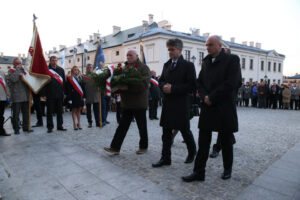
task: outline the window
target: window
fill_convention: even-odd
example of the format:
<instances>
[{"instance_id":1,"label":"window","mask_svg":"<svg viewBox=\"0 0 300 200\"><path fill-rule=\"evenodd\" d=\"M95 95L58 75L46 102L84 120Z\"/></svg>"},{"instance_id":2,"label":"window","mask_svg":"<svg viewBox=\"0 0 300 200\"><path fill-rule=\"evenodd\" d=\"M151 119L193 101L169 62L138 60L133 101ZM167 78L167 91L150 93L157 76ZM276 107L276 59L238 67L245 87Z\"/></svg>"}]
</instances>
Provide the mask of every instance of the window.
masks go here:
<instances>
[{"instance_id":1,"label":"window","mask_svg":"<svg viewBox=\"0 0 300 200\"><path fill-rule=\"evenodd\" d=\"M276 63L274 61L273 70L275 73L276 71Z\"/></svg>"},{"instance_id":2,"label":"window","mask_svg":"<svg viewBox=\"0 0 300 200\"><path fill-rule=\"evenodd\" d=\"M204 52L199 52L199 65L202 65L202 63L204 56Z\"/></svg>"},{"instance_id":3,"label":"window","mask_svg":"<svg viewBox=\"0 0 300 200\"><path fill-rule=\"evenodd\" d=\"M77 62L80 62L80 58L77 58Z\"/></svg>"},{"instance_id":4,"label":"window","mask_svg":"<svg viewBox=\"0 0 300 200\"><path fill-rule=\"evenodd\" d=\"M249 78L249 83L252 84L253 80L252 78Z\"/></svg>"},{"instance_id":5,"label":"window","mask_svg":"<svg viewBox=\"0 0 300 200\"><path fill-rule=\"evenodd\" d=\"M271 62L268 62L268 71L271 71Z\"/></svg>"},{"instance_id":6,"label":"window","mask_svg":"<svg viewBox=\"0 0 300 200\"><path fill-rule=\"evenodd\" d=\"M119 51L116 51L116 56L119 56Z\"/></svg>"},{"instance_id":7,"label":"window","mask_svg":"<svg viewBox=\"0 0 300 200\"><path fill-rule=\"evenodd\" d=\"M136 34L133 33L132 34L128 34L128 38L132 37Z\"/></svg>"},{"instance_id":8,"label":"window","mask_svg":"<svg viewBox=\"0 0 300 200\"><path fill-rule=\"evenodd\" d=\"M91 57L87 56L87 60L90 60L90 58Z\"/></svg>"},{"instance_id":9,"label":"window","mask_svg":"<svg viewBox=\"0 0 300 200\"><path fill-rule=\"evenodd\" d=\"M253 59L250 59L250 70L253 70Z\"/></svg>"},{"instance_id":10,"label":"window","mask_svg":"<svg viewBox=\"0 0 300 200\"><path fill-rule=\"evenodd\" d=\"M264 71L264 61L261 61L261 71Z\"/></svg>"},{"instance_id":11,"label":"window","mask_svg":"<svg viewBox=\"0 0 300 200\"><path fill-rule=\"evenodd\" d=\"M71 63L71 60L69 60L69 63Z\"/></svg>"},{"instance_id":12,"label":"window","mask_svg":"<svg viewBox=\"0 0 300 200\"><path fill-rule=\"evenodd\" d=\"M190 61L190 50L185 50L185 60Z\"/></svg>"},{"instance_id":13,"label":"window","mask_svg":"<svg viewBox=\"0 0 300 200\"><path fill-rule=\"evenodd\" d=\"M276 83L276 81L277 80L273 79L273 83Z\"/></svg>"},{"instance_id":14,"label":"window","mask_svg":"<svg viewBox=\"0 0 300 200\"><path fill-rule=\"evenodd\" d=\"M278 66L278 72L281 72L281 63L279 63Z\"/></svg>"},{"instance_id":15,"label":"window","mask_svg":"<svg viewBox=\"0 0 300 200\"><path fill-rule=\"evenodd\" d=\"M281 84L281 80L279 78L278 83L279 86Z\"/></svg>"},{"instance_id":16,"label":"window","mask_svg":"<svg viewBox=\"0 0 300 200\"><path fill-rule=\"evenodd\" d=\"M245 68L246 59L244 58L242 58L242 69L246 69Z\"/></svg>"}]
</instances>

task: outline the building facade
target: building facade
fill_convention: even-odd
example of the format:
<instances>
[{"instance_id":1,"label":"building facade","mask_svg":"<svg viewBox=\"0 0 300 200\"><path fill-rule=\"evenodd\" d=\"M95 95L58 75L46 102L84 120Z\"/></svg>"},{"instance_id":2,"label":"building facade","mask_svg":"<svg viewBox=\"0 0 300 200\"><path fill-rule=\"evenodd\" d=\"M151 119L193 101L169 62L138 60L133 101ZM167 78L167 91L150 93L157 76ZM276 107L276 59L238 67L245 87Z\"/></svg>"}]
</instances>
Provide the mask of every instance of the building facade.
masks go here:
<instances>
[{"instance_id":1,"label":"building facade","mask_svg":"<svg viewBox=\"0 0 300 200\"><path fill-rule=\"evenodd\" d=\"M85 71L83 64L84 47L87 48L86 59L86 63L94 63L95 56L97 45L97 41L101 40L104 55L106 64L117 64L126 61L126 52L131 49L135 49L139 54L140 50L140 41L142 41L147 64L151 70L155 70L158 75L161 74L163 65L169 58L166 43L168 39L174 38L178 38L182 40L184 44L182 54L186 60L193 62L195 66L197 75L201 69L202 60L207 54L205 43L209 34L206 33L200 36L199 29L192 30L192 33L185 33L171 30L171 24L165 20L157 23L153 21L153 15L149 15L149 21L144 21L141 26L136 27L122 31L120 27L113 26L113 33L100 39L100 35L95 33L90 39L83 43L78 38L77 45L67 48L62 46L59 51L54 50L49 52L48 57L55 54L58 58L60 66L61 64L61 52L65 50L65 63L66 73L74 64L80 67L84 73ZM260 43L248 42L241 44L235 43L235 39L232 37L230 41L223 40L223 47L230 49L232 54L237 54L240 58L243 82L248 82L263 81L274 82L280 84L283 82L283 69L285 56L276 52L275 50L263 50ZM74 48L78 51L74 57Z\"/></svg>"}]
</instances>

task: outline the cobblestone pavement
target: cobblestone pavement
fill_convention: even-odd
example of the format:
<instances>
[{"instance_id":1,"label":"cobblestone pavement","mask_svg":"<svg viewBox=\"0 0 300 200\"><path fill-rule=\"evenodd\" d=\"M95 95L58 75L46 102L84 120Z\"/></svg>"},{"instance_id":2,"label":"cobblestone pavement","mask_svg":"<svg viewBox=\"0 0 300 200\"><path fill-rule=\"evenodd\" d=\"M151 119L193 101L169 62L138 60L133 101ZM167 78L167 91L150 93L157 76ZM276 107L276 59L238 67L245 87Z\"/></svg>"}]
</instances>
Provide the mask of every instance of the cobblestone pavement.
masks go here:
<instances>
[{"instance_id":1,"label":"cobblestone pavement","mask_svg":"<svg viewBox=\"0 0 300 200\"><path fill-rule=\"evenodd\" d=\"M51 145L52 148L60 148L64 146L72 145L97 155L106 162L127 171L135 176L146 180L173 194L180 199L200 200L205 199L213 200L230 199L234 199L274 162L278 159L298 142L300 141L300 111L278 110L247 108L242 108L238 107L239 125L240 132L235 134L237 142L234 146L234 162L232 178L226 182L219 178L223 170L221 155L215 159L209 159L207 165L206 182L183 183L180 177L192 173L193 164L183 164L187 154L186 145L182 141L182 137L178 135L172 148L172 165L160 168L152 168L151 164L159 160L161 149L161 139L162 131L157 120L148 120L149 149L147 153L143 155L136 155L135 152L138 148L138 144L139 138L136 123L132 123L122 147L120 155L116 156L112 156L103 151L103 147L109 146L117 126L115 118L115 113L109 113L108 119L111 123L100 129L95 127L91 128L87 128L86 116L82 116L83 131L73 131L70 113L64 113L64 127L68 128L68 132L54 132L51 136L47 135L45 127L41 128L35 128L33 135L44 135L52 141L58 142ZM191 129L196 140L198 139L198 130L197 128L198 118L191 119ZM18 136L14 135L8 139L2 137L0 140L13 140L14 137L19 143ZM5 129L12 133L11 125L8 122ZM130 182L130 177L124 177L124 183ZM40 148L42 152L48 150L43 148L43 143L41 141ZM0 147L0 153L5 152L5 145ZM214 133L212 141L215 142L217 134ZM81 159L83 163L86 155L83 154ZM78 157L80 157L80 152L78 152ZM98 164L93 162L91 165ZM14 141L8 144L14 144ZM34 116L32 121L35 121Z\"/></svg>"}]
</instances>

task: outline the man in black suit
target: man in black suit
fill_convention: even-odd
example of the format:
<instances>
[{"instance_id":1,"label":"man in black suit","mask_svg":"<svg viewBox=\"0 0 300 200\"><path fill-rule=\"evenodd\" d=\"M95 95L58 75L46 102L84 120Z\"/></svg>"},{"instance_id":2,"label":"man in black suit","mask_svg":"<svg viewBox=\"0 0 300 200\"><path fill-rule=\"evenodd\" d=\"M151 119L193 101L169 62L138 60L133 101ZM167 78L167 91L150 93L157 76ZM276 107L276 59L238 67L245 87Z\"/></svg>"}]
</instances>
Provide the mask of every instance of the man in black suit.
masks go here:
<instances>
[{"instance_id":1,"label":"man in black suit","mask_svg":"<svg viewBox=\"0 0 300 200\"><path fill-rule=\"evenodd\" d=\"M209 55L204 58L201 70L197 82L199 94L203 101L199 120L199 141L198 139L199 149L195 161L193 173L188 176L182 177L183 181L187 182L196 181L205 181L205 171L206 163L208 158L210 145L211 141L212 131L219 132L222 149L223 163L224 171L221 178L225 180L231 178L232 165L233 161L233 145L232 143L233 133L238 131L238 120L235 101L236 101L236 91L241 85L241 74L239 57L232 54L230 55L226 54L222 48L222 39L218 36L212 36L207 39L206 44L207 50Z\"/></svg>"},{"instance_id":2,"label":"man in black suit","mask_svg":"<svg viewBox=\"0 0 300 200\"><path fill-rule=\"evenodd\" d=\"M181 55L183 47L183 42L178 39L171 39L167 41L167 46L170 58L164 65L162 73L159 81L159 85L163 93L163 100L161 119L160 124L163 128L162 143L162 152L161 159L156 163L151 165L154 167L160 167L164 165L170 165L171 161L172 131L175 129L181 132L188 149L188 155L184 163L191 163L194 159L196 151L196 147L193 135L190 131L190 98L189 94L195 90L196 84L196 77L194 64L188 61L184 60L183 56Z\"/></svg>"},{"instance_id":3,"label":"man in black suit","mask_svg":"<svg viewBox=\"0 0 300 200\"><path fill-rule=\"evenodd\" d=\"M65 74L64 69L58 66L57 65L57 59L55 56L51 56L50 59L49 70L51 74L51 80L46 86L44 91L46 96L47 114L47 125L48 133L51 133L53 128L54 128L53 121L53 113L57 112L56 113L57 121L57 130L62 131L66 131L66 130L63 126L63 121L62 112L63 106L64 92Z\"/></svg>"}]
</instances>

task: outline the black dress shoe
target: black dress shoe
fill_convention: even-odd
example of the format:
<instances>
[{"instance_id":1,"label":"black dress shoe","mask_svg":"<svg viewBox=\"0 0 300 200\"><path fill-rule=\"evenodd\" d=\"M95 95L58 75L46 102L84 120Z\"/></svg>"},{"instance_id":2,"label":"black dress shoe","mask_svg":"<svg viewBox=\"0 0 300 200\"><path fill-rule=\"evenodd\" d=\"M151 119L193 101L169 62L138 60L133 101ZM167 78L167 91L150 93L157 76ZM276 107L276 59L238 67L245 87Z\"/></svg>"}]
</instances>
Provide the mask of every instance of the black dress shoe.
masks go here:
<instances>
[{"instance_id":1,"label":"black dress shoe","mask_svg":"<svg viewBox=\"0 0 300 200\"><path fill-rule=\"evenodd\" d=\"M1 134L0 132L0 136L10 136L12 135L5 132L2 132Z\"/></svg>"},{"instance_id":2,"label":"black dress shoe","mask_svg":"<svg viewBox=\"0 0 300 200\"><path fill-rule=\"evenodd\" d=\"M20 134L19 130L15 131L14 132L15 135L19 135Z\"/></svg>"},{"instance_id":3,"label":"black dress shoe","mask_svg":"<svg viewBox=\"0 0 300 200\"><path fill-rule=\"evenodd\" d=\"M56 129L59 131L66 131L68 130L62 127L61 127Z\"/></svg>"},{"instance_id":4,"label":"black dress shoe","mask_svg":"<svg viewBox=\"0 0 300 200\"><path fill-rule=\"evenodd\" d=\"M192 163L194 161L195 155L195 154L191 155L188 155L184 163Z\"/></svg>"},{"instance_id":5,"label":"black dress shoe","mask_svg":"<svg viewBox=\"0 0 300 200\"><path fill-rule=\"evenodd\" d=\"M42 127L43 125L44 124L37 123L31 127L34 127L32 128L37 127Z\"/></svg>"},{"instance_id":6,"label":"black dress shoe","mask_svg":"<svg viewBox=\"0 0 300 200\"><path fill-rule=\"evenodd\" d=\"M193 173L187 176L182 177L182 180L185 182L202 181L205 181L205 173L199 173L193 172Z\"/></svg>"},{"instance_id":7,"label":"black dress shoe","mask_svg":"<svg viewBox=\"0 0 300 200\"><path fill-rule=\"evenodd\" d=\"M161 159L156 163L152 164L152 167L155 168L162 167L164 165L171 165L171 160L167 160Z\"/></svg>"},{"instance_id":8,"label":"black dress shoe","mask_svg":"<svg viewBox=\"0 0 300 200\"><path fill-rule=\"evenodd\" d=\"M47 132L47 133L51 133L52 131L52 129L48 129Z\"/></svg>"},{"instance_id":9,"label":"black dress shoe","mask_svg":"<svg viewBox=\"0 0 300 200\"><path fill-rule=\"evenodd\" d=\"M231 170L224 170L224 171L221 177L223 180L226 180L231 178Z\"/></svg>"},{"instance_id":10,"label":"black dress shoe","mask_svg":"<svg viewBox=\"0 0 300 200\"><path fill-rule=\"evenodd\" d=\"M159 118L157 117L152 118L155 120L159 120Z\"/></svg>"},{"instance_id":11,"label":"black dress shoe","mask_svg":"<svg viewBox=\"0 0 300 200\"><path fill-rule=\"evenodd\" d=\"M92 123L89 123L88 128L92 128Z\"/></svg>"},{"instance_id":12,"label":"black dress shoe","mask_svg":"<svg viewBox=\"0 0 300 200\"><path fill-rule=\"evenodd\" d=\"M214 150L213 150L210 155L211 158L216 158L219 154L219 152Z\"/></svg>"},{"instance_id":13,"label":"black dress shoe","mask_svg":"<svg viewBox=\"0 0 300 200\"><path fill-rule=\"evenodd\" d=\"M100 127L100 124L96 124L96 127Z\"/></svg>"}]
</instances>

